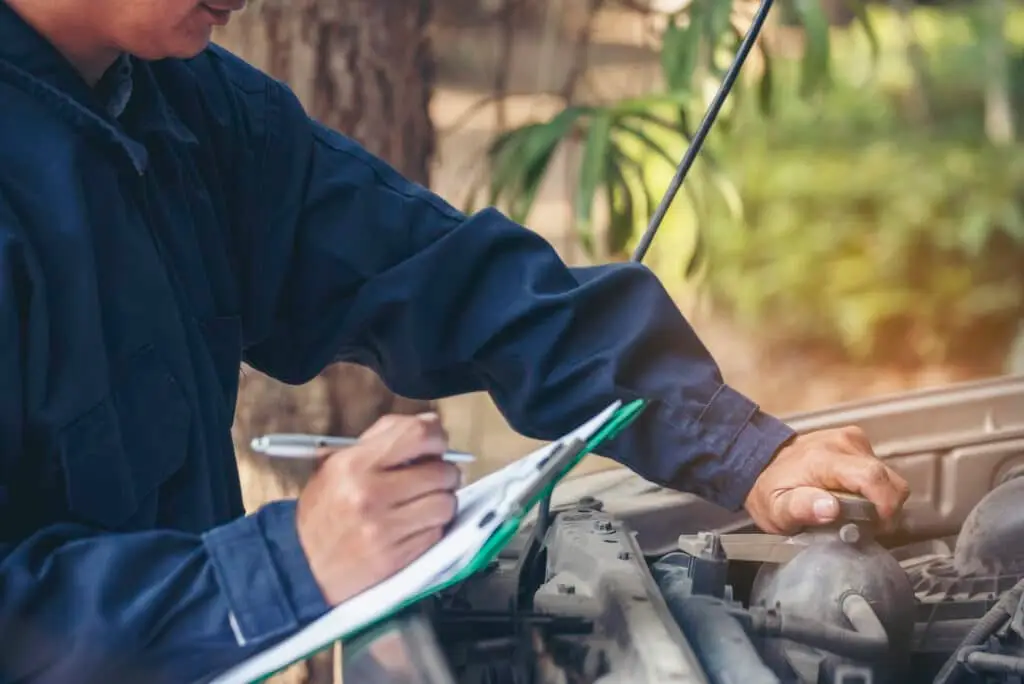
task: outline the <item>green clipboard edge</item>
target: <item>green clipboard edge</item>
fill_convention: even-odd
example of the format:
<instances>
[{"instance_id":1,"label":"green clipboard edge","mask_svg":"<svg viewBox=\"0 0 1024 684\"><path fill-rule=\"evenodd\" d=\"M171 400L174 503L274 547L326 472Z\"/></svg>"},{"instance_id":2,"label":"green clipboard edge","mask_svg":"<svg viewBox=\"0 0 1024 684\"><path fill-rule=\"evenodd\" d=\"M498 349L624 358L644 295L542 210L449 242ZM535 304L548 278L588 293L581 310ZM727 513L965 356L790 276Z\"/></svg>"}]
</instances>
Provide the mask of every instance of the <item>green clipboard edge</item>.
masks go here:
<instances>
[{"instance_id":1,"label":"green clipboard edge","mask_svg":"<svg viewBox=\"0 0 1024 684\"><path fill-rule=\"evenodd\" d=\"M317 649L299 657L278 669L250 682L250 684L260 684L290 667L332 647L338 641L362 645L370 643L373 638L391 618L423 600L467 579L487 567L507 545L518 531L526 515L541 500L551 493L563 478L586 456L592 453L604 443L616 437L638 418L649 403L643 399L636 399L617 409L604 425L593 435L588 443L549 485L537 493L516 516L510 518L498 527L474 558L465 568L446 581L432 587L400 604L374 622Z\"/></svg>"}]
</instances>

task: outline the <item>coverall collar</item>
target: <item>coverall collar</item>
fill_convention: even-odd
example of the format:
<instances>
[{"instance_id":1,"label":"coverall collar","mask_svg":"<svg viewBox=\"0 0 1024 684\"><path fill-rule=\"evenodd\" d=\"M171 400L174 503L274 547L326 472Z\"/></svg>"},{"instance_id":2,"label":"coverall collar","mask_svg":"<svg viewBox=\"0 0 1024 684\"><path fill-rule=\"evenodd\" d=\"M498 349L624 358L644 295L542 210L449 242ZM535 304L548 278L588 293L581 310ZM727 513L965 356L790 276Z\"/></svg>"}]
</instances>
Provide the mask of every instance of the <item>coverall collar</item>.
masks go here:
<instances>
[{"instance_id":1,"label":"coverall collar","mask_svg":"<svg viewBox=\"0 0 1024 684\"><path fill-rule=\"evenodd\" d=\"M138 172L143 173L148 165L148 154L142 142L129 135L119 123L116 115L130 107L137 134L164 133L181 142L194 144L197 140L176 114L155 83L148 64L133 57L125 57L112 67L115 72L104 77L130 79L130 83L122 83L105 98L87 83L68 60L43 36L17 14L4 0L0 0L0 81L6 81L46 102L60 115L81 131L119 148L127 155ZM122 101L115 101L119 93Z\"/></svg>"}]
</instances>

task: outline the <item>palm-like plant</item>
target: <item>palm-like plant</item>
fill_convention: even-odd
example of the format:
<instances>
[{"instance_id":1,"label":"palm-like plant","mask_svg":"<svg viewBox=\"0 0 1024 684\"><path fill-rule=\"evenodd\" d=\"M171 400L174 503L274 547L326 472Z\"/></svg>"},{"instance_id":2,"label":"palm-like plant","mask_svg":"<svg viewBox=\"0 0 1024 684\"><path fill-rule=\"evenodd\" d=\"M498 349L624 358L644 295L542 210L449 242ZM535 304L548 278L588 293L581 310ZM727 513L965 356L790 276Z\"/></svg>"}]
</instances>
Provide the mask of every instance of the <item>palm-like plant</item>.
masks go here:
<instances>
[{"instance_id":1,"label":"palm-like plant","mask_svg":"<svg viewBox=\"0 0 1024 684\"><path fill-rule=\"evenodd\" d=\"M703 107L697 77L720 80L747 31L759 3L751 0L618 0L633 9L656 14L660 20L660 66L662 86L659 92L602 104L568 104L548 120L528 124L500 134L491 143L485 155L490 177L470 190L472 199L482 194L488 204L502 206L514 220L525 222L557 150L569 140L582 143L582 157L574 194L576 230L586 253L613 259L623 257L639 222L650 219L661 193L652 183L645 163L652 155L675 167L677 152L693 138L692 117ZM803 27L802 92L809 95L829 82L829 22L819 0L778 0L776 11ZM738 208L735 193L707 153L683 188L698 216L714 197L726 199L735 212ZM757 46L760 57L757 92L761 111L770 115L773 71L772 54L762 38ZM607 204L607 223L600 243L594 223L594 205L599 193ZM848 0L873 44L874 34L861 0ZM728 126L727 114L720 125Z\"/></svg>"}]
</instances>

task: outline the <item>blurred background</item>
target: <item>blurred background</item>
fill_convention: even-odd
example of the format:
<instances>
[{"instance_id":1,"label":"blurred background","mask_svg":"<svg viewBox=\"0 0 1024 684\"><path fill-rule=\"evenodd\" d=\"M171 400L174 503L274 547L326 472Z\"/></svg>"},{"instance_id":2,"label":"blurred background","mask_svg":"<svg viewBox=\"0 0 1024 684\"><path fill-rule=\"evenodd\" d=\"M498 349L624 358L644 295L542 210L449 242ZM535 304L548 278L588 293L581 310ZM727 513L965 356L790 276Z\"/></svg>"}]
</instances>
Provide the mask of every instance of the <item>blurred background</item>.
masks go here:
<instances>
[{"instance_id":1,"label":"blurred background","mask_svg":"<svg viewBox=\"0 0 1024 684\"><path fill-rule=\"evenodd\" d=\"M1024 370L1024 161L1020 139L1024 96L1024 4L1003 0L963 2L776 0L767 29L645 261L656 270L720 363L726 380L777 415L908 389ZM627 259L758 6L747 0L254 0L217 41L293 87L313 117L348 134L406 174L466 210L494 204L549 239L572 265ZM287 388L244 368L235 432L248 506L296 493L307 473L270 465L245 448L251 436L272 430L357 434L383 413L421 411L425 405L392 395L369 371L340 364L302 388ZM512 433L485 394L439 401L454 446L478 454L475 477L534 446ZM580 465L580 472L613 466L594 456ZM310 664L299 680L318 679Z\"/></svg>"}]
</instances>

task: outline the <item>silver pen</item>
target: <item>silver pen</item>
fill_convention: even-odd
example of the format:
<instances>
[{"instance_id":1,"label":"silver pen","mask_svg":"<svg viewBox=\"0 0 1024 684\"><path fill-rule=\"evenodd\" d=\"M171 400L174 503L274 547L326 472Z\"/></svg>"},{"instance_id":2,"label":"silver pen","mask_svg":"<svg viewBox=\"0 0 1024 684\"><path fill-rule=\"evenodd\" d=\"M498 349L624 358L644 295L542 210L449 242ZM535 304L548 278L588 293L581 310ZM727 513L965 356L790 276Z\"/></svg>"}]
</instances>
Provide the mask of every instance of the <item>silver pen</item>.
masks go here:
<instances>
[{"instance_id":1,"label":"silver pen","mask_svg":"<svg viewBox=\"0 0 1024 684\"><path fill-rule=\"evenodd\" d=\"M358 442L358 438L303 434L280 433L261 436L253 439L250 445L253 451L272 457L282 458L305 459L317 458L324 449L342 449L351 447ZM474 455L464 452L450 450L441 455L444 461L452 463L470 463L475 461Z\"/></svg>"}]
</instances>

